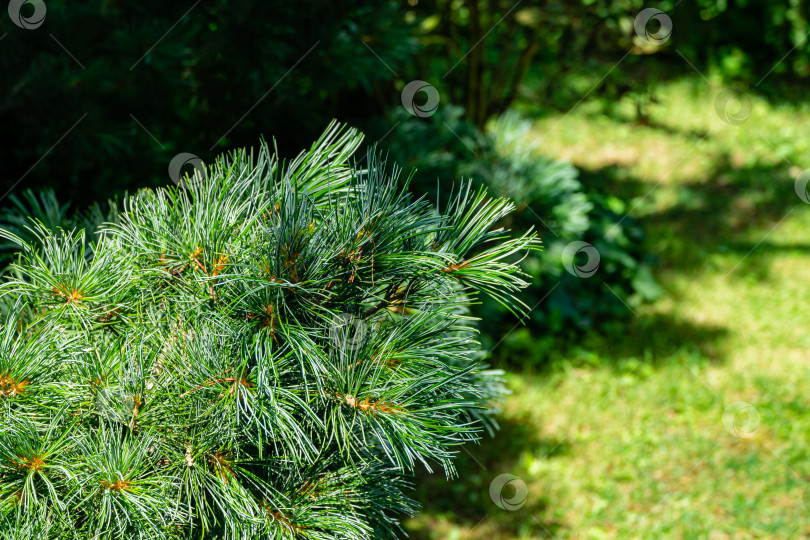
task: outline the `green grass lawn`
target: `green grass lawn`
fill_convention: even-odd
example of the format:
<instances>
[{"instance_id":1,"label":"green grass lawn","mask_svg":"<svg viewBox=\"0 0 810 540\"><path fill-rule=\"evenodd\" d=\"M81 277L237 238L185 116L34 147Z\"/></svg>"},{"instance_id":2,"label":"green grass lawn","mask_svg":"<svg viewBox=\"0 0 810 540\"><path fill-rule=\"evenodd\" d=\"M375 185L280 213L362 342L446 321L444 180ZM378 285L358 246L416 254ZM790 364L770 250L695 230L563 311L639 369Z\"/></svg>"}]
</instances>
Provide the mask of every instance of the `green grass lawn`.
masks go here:
<instances>
[{"instance_id":1,"label":"green grass lawn","mask_svg":"<svg viewBox=\"0 0 810 540\"><path fill-rule=\"evenodd\" d=\"M502 430L479 446L467 446L459 457L460 479L448 482L436 474L419 486L419 497L427 511L407 523L412 537L461 539L522 538L693 538L697 539L798 538L810 536L810 413L810 207L796 196L793 179L810 164L810 107L775 105L754 97L752 115L741 125L726 124L715 113L716 89L697 79L671 83L658 89L649 125L634 124L630 102L606 109L601 102L585 102L568 114L539 115L534 131L540 153L568 159L583 170L583 182L624 198L648 231L648 248L661 259L656 275L666 292L660 301L637 310L623 336L584 335L578 344L563 346L549 366L512 367L508 380L513 392L501 416ZM502 510L490 499L490 482L502 472L515 475L529 488L524 507L514 511ZM733 417L735 401L752 405ZM502 494L509 499L515 492L508 486Z\"/></svg>"}]
</instances>

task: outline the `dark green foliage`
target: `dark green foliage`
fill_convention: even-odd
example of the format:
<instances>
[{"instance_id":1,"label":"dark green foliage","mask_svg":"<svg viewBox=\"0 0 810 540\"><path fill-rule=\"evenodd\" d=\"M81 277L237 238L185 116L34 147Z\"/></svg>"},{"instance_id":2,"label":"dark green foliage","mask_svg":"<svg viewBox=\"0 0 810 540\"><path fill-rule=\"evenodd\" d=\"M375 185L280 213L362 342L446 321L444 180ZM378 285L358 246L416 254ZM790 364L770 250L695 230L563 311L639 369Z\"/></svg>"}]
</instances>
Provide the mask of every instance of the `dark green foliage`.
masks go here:
<instances>
[{"instance_id":1,"label":"dark green foliage","mask_svg":"<svg viewBox=\"0 0 810 540\"><path fill-rule=\"evenodd\" d=\"M312 148L287 164L264 144L256 154L237 150L180 187L142 191L127 199L117 221L103 225L94 237L32 221L30 242L7 230L3 235L22 249L1 289L8 310L0 334L0 526L2 538L374 538L399 535L399 520L417 509L406 493L415 467L438 467L451 477L458 445L478 438L491 425L490 408L503 390L497 372L486 370L467 309L480 291L518 313L526 308L514 295L527 284L513 261L516 254L539 248L532 233L511 240L503 229L493 229L514 207L464 183L440 206L410 196L398 186L399 172L371 154L365 170L348 166L362 137L333 124Z\"/></svg>"},{"instance_id":2,"label":"dark green foliage","mask_svg":"<svg viewBox=\"0 0 810 540\"><path fill-rule=\"evenodd\" d=\"M33 220L48 230L55 232L59 229L69 230L78 229L85 231L85 237L93 238L96 231L101 224L117 221L118 205L116 201L110 200L105 207L95 202L83 211L70 211L71 202L63 204L59 202L53 189L48 188L38 192L28 189L23 192L22 197L13 194L8 197L9 204L0 210L0 229L10 232L28 244L35 244L38 237L37 231L31 228ZM0 242L0 253L7 257L18 248L18 244L4 237Z\"/></svg>"},{"instance_id":3,"label":"dark green foliage","mask_svg":"<svg viewBox=\"0 0 810 540\"><path fill-rule=\"evenodd\" d=\"M628 205L618 198L590 192L587 200L594 206L588 214L588 228L579 238L593 246L599 254L599 267L592 277L584 278L569 273L564 267L564 251L574 237L556 237L549 240L542 255L529 258L524 263L525 270L536 277L536 285L525 294L526 302L538 306L531 315L534 325L574 338L584 330L595 329L605 332L622 329L642 304L657 299L662 292L652 272L653 258L646 250L644 231L637 221L626 216ZM489 311L483 311L482 317L492 316ZM528 224L533 221L524 214Z\"/></svg>"},{"instance_id":4,"label":"dark green foliage","mask_svg":"<svg viewBox=\"0 0 810 540\"><path fill-rule=\"evenodd\" d=\"M656 89L659 82L695 75L694 68L713 81L721 80L740 91L761 92L775 99L785 99L788 88L793 100L801 101L803 81L810 75L810 55L806 43L810 29L810 11L804 2L780 0L697 0L689 2L670 0L652 3L641 0L566 0L552 1L472 0L460 3L453 0L421 0L411 8L420 23L413 32L423 49L406 67L405 80L417 78L428 81L439 89L443 102L463 106L466 120L481 128L513 106L568 111L587 99L602 99L606 108L621 100L631 100L637 109L635 120L648 125L657 100ZM645 9L661 10L671 23L672 32L660 43L645 42L635 30L636 18ZM649 20L646 29L653 34L660 29L660 20Z\"/></svg>"},{"instance_id":5,"label":"dark green foliage","mask_svg":"<svg viewBox=\"0 0 810 540\"><path fill-rule=\"evenodd\" d=\"M810 60L804 44L808 30L808 12L803 3L762 0L677 2L670 0L655 6L671 15L674 29L671 40L655 51L640 47L632 23L645 4L642 0L618 0L543 2L421 0L413 6L403 1L243 1L236 6L223 0L181 3L158 1L118 2L47 0L45 21L38 29L20 29L5 11L0 15L0 72L0 120L4 128L0 144L0 160L6 168L0 197L12 189L54 187L61 198L84 205L136 187L164 185L166 164L178 153L190 152L209 162L223 148L253 144L262 125L284 134L282 154L289 155L316 135L312 130L334 117L369 124L400 99L397 88L414 79L426 80L439 89L442 103L464 106L468 119L479 128L517 102L568 109L589 96L618 100L627 95L637 102L641 120L648 121L655 81L694 73L674 49L684 54L701 71L766 91L782 76L808 77ZM763 84L757 83L774 68Z\"/></svg>"},{"instance_id":6,"label":"dark green foliage","mask_svg":"<svg viewBox=\"0 0 810 540\"><path fill-rule=\"evenodd\" d=\"M531 133L531 123L521 119L515 112L509 112L500 117L488 135L489 151L482 153L482 159L466 167L464 173L484 180L496 194L514 199L519 206L518 210L533 215L529 219L537 220L554 236L565 238L578 238L590 228L589 214L594 204L589 200L579 179L579 172L570 163L538 155L539 142L537 136Z\"/></svg>"},{"instance_id":7,"label":"dark green foliage","mask_svg":"<svg viewBox=\"0 0 810 540\"><path fill-rule=\"evenodd\" d=\"M48 0L46 17L40 28L27 30L14 25L4 6L0 18L1 53L0 58L0 120L3 126L0 155L5 171L1 196L21 177L20 187L54 187L61 199L83 205L147 185L155 187L168 183L166 169L173 155L189 151L209 163L222 149L254 144L264 128L281 135L282 155L292 155L318 135L318 130L336 115L348 120L374 111L373 88L392 77L373 53L377 53L395 70L415 49L397 2L302 0L294 2L267 0L239 2L209 1L75 2Z\"/></svg>"},{"instance_id":8,"label":"dark green foliage","mask_svg":"<svg viewBox=\"0 0 810 540\"><path fill-rule=\"evenodd\" d=\"M577 169L567 162L553 160L537 154L537 140L532 138L530 124L513 113L502 116L485 135L462 119L462 112L457 108L445 107L427 120L399 118L402 122L387 143L394 158L419 170L418 190L435 191L437 178L444 180L457 177L469 177L497 195L515 200L517 210L505 220L506 225L516 230L539 229L545 239L546 250L530 255L522 266L532 277L532 287L526 292L527 305L536 307L531 314L532 328L554 333L567 333L591 328L606 329L612 322L625 320L633 315L631 309L658 296L659 288L653 277L644 242L644 232L634 219L626 216L628 209L622 200L594 191L587 191L580 181ZM564 269L562 250L575 239L593 244L600 254L601 262L597 273L586 280L570 274ZM480 312L486 320L502 320L502 307L485 300ZM490 324L487 332L488 336L498 336L511 329L515 321L506 320L496 331ZM431 151L417 154L406 141L421 140Z\"/></svg>"}]
</instances>

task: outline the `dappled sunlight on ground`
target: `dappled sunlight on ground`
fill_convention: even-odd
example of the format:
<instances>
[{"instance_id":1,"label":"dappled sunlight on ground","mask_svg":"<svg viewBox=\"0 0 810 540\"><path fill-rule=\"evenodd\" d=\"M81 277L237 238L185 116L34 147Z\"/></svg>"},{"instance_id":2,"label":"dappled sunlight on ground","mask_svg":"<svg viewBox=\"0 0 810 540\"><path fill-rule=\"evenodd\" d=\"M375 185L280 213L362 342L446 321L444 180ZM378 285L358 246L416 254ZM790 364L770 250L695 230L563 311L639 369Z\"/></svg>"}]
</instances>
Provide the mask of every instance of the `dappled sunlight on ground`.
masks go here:
<instances>
[{"instance_id":1,"label":"dappled sunlight on ground","mask_svg":"<svg viewBox=\"0 0 810 540\"><path fill-rule=\"evenodd\" d=\"M513 392L502 416L506 429L460 456L461 481L430 480L419 490L430 511L408 523L414 538L793 538L810 535L810 498L806 493L810 471L810 337L805 328L810 315L810 206L796 197L790 167L810 168L809 141L801 129L810 119L810 111L755 99L752 115L743 125L726 125L713 111L713 93L692 80L660 88L659 103L651 108L651 125L638 125L601 114L599 103L587 103L570 113L539 117L534 125L542 153L571 160L583 170L583 182L623 196L647 230L649 247L662 261L656 273L667 293L656 304L643 307L622 336L583 336L581 347L566 345L552 367L529 367L509 379ZM517 476L529 488L524 506L513 512L497 507L488 492L491 480L503 472ZM461 517L452 510L466 505L469 511ZM452 500L444 510L438 500Z\"/></svg>"}]
</instances>

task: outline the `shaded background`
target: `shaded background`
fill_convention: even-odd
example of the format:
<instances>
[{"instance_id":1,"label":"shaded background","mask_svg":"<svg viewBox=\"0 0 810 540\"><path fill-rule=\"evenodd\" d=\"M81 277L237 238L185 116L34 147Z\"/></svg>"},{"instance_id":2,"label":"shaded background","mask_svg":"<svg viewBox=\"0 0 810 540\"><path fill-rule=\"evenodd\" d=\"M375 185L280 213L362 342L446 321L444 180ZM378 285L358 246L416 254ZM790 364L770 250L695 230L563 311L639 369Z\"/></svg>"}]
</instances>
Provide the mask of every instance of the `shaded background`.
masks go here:
<instances>
[{"instance_id":1,"label":"shaded background","mask_svg":"<svg viewBox=\"0 0 810 540\"><path fill-rule=\"evenodd\" d=\"M426 511L407 525L416 538L802 537L807 528L808 340L803 330L808 314L807 178L810 114L805 98L810 74L810 5L804 0L684 0L647 4L633 0L525 1L317 1L76 2L49 1L5 4L0 15L0 207L18 207L52 225L92 224L104 215L74 214L129 191L168 184L171 158L186 152L210 163L221 152L274 138L282 155L291 158L314 141L332 117L358 127L394 162L415 173L411 190L442 198L455 180L467 177L516 202L517 210L505 225L519 231L537 228L546 251L523 262L533 282L523 299L532 310L523 324L487 301L475 310L485 321L481 338L495 365L505 369L514 394L504 403L503 428L494 438L460 453L460 479L419 478L419 494ZM493 480L503 473L516 477L493 491ZM6 227L20 227L5 210L0 215Z\"/></svg>"},{"instance_id":2,"label":"shaded background","mask_svg":"<svg viewBox=\"0 0 810 540\"><path fill-rule=\"evenodd\" d=\"M618 99L631 93L642 103L656 84L713 67L724 81L780 99L802 96L798 88L791 92L783 83L801 81L810 74L810 62L805 45L808 9L801 1L690 2L662 2L653 7L668 11L676 30L662 49L640 42L632 24L643 3L630 0L561 2L457 1L364 2L360 1L228 2L203 0L186 4L151 1L132 3L115 1L71 3L48 0L43 25L30 30L16 26L7 12L0 19L3 53L0 59L3 181L6 191L84 115L88 115L25 178L23 188L54 187L58 195L81 204L140 187L162 185L167 164L177 152L190 152L209 160L228 148L253 145L261 136L277 138L282 151L292 155L312 141L332 117L364 127L372 141L382 137L392 125L389 117L400 104L400 90L410 80L422 79L439 88L442 105L464 106L463 119L480 129L515 103L516 99L546 110L566 110L585 98ZM780 57L795 48L761 85L757 83ZM33 2L22 5L21 17L34 15ZM601 81L587 93L591 79ZM639 120L647 118L643 102Z\"/></svg>"}]
</instances>

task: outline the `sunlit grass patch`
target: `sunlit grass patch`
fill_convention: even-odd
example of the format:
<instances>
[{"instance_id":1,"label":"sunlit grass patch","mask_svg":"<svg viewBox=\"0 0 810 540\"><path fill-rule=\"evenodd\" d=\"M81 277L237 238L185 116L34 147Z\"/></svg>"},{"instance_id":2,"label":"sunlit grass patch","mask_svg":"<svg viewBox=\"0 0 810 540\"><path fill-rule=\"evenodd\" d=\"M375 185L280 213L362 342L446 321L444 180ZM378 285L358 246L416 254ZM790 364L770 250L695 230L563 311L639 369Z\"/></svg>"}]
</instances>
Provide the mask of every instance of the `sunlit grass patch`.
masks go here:
<instances>
[{"instance_id":1,"label":"sunlit grass patch","mask_svg":"<svg viewBox=\"0 0 810 540\"><path fill-rule=\"evenodd\" d=\"M504 432L461 455L461 481L431 484L420 494L430 510L410 524L417 538L775 538L797 538L810 534L810 455L810 338L806 324L810 317L810 207L799 199L793 186L797 171L810 166L810 140L803 131L810 121L808 106L774 105L754 95L751 115L743 125L726 124L713 110L717 91L698 79L661 86L647 126L634 124L620 103L609 116L600 102L587 103L571 112L536 118L533 132L541 153L570 160L584 170L583 183L624 196L648 232L648 247L661 261L656 274L668 294L642 309L623 332L609 336L585 335L576 344L549 344L551 367L529 368L508 377L513 392L504 405ZM489 497L489 481L507 471L525 482L528 492L524 506L514 513L500 508ZM543 336L519 336L518 343L542 343ZM430 512L433 500L450 499L440 512Z\"/></svg>"}]
</instances>

